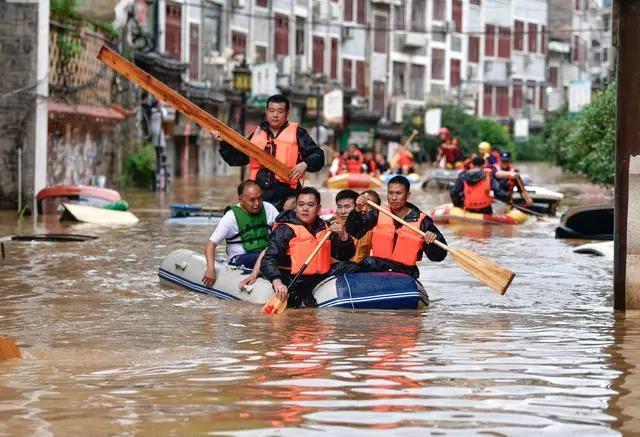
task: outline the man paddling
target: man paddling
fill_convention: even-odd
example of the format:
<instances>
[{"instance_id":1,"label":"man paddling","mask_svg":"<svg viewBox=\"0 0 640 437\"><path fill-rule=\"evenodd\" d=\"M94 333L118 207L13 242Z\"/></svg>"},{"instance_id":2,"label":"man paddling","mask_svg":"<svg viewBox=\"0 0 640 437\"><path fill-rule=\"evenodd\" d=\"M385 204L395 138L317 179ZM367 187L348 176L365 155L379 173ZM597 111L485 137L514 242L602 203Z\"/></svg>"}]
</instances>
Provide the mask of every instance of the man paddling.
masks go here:
<instances>
[{"instance_id":1,"label":"man paddling","mask_svg":"<svg viewBox=\"0 0 640 437\"><path fill-rule=\"evenodd\" d=\"M493 169L485 167L485 159L477 155L471 162L471 168L461 173L450 191L450 196L454 206L462 208L466 211L478 213L493 214L492 205L493 199L491 193L493 190L493 197L506 202L509 200L509 196L500 186L493 176Z\"/></svg>"},{"instance_id":2,"label":"man paddling","mask_svg":"<svg viewBox=\"0 0 640 437\"><path fill-rule=\"evenodd\" d=\"M281 300L288 299L288 306L293 307L307 306L312 307L317 305L312 293L313 288L329 275L345 273L356 270L355 264L339 262L331 266L331 258L341 261L348 261L354 254L354 245L343 224L336 220L329 226L319 217L320 205L320 193L312 187L303 187L296 198L296 209L279 214L261 264L262 275L271 282L277 297ZM301 268L320 240L330 230L331 235L294 285L289 290L288 285Z\"/></svg>"},{"instance_id":3,"label":"man paddling","mask_svg":"<svg viewBox=\"0 0 640 437\"><path fill-rule=\"evenodd\" d=\"M519 172L513 165L511 152L504 151L500 153L500 164L499 168L494 170L493 173L494 177L498 180L499 185L508 196L509 200L511 200L512 196L517 180L520 176Z\"/></svg>"},{"instance_id":4,"label":"man paddling","mask_svg":"<svg viewBox=\"0 0 640 437\"><path fill-rule=\"evenodd\" d=\"M226 251L230 263L252 269L256 264L260 254L267 246L270 229L278 214L277 209L269 203L263 201L263 194L261 189L254 181L248 180L241 183L237 188L239 203L230 207L221 220L205 246L205 255L207 266L202 282L208 286L213 286L216 280L215 261L216 247L226 241Z\"/></svg>"},{"instance_id":5,"label":"man paddling","mask_svg":"<svg viewBox=\"0 0 640 437\"><path fill-rule=\"evenodd\" d=\"M395 215L416 226L425 233L423 237L376 210L372 210L367 203L367 195L360 195L356 201L356 209L348 216L346 224L347 232L355 238L362 238L367 232L371 231L371 255L361 261L359 270L364 272L375 271L390 271L408 274L415 278L419 277L419 271L415 264L422 259L423 252L430 261L442 261L446 256L447 252L433 243L436 239L446 245L445 239L429 217L408 201L410 193L410 184L406 177L398 175L392 178L388 183L387 192L388 210Z\"/></svg>"},{"instance_id":6,"label":"man paddling","mask_svg":"<svg viewBox=\"0 0 640 437\"><path fill-rule=\"evenodd\" d=\"M294 123L288 121L290 102L283 94L277 94L270 97L267 101L267 108L265 112L265 119L249 137L250 141L261 149L272 155L276 159L292 169L289 175L291 179L290 183L286 181L261 165L258 161L237 150L222 140L222 134L216 130L211 131L214 138L220 142L220 154L227 164L234 166L250 165L250 179L256 181L263 191L265 201L272 203L281 212L288 194L297 191L306 172L316 172L322 169L324 165L324 152L318 146L305 129Z\"/></svg>"}]
</instances>

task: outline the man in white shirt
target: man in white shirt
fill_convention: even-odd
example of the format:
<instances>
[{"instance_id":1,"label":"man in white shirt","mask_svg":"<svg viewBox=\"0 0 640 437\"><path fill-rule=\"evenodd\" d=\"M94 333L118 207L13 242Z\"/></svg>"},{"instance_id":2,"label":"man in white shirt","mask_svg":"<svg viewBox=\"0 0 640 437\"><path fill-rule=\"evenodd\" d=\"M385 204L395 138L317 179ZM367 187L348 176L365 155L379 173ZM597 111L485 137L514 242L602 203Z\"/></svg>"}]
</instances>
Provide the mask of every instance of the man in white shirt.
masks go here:
<instances>
[{"instance_id":1,"label":"man in white shirt","mask_svg":"<svg viewBox=\"0 0 640 437\"><path fill-rule=\"evenodd\" d=\"M222 218L215 230L205 245L205 255L207 266L202 282L208 286L213 286L216 278L215 265L215 250L222 242L226 242L226 250L230 263L252 269L256 263L261 253L267 246L270 231L278 213L277 209L269 203L263 201L263 194L261 188L253 180L248 180L241 183L238 188L239 203L228 210Z\"/></svg>"}]
</instances>

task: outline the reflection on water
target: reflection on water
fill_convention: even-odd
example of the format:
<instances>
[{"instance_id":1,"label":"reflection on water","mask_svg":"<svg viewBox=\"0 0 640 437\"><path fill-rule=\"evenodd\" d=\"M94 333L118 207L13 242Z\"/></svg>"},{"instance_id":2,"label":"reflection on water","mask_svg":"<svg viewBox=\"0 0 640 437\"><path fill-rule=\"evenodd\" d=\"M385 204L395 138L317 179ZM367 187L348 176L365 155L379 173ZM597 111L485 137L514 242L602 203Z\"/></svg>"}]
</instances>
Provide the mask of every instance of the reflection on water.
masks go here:
<instances>
[{"instance_id":1,"label":"reflection on water","mask_svg":"<svg viewBox=\"0 0 640 437\"><path fill-rule=\"evenodd\" d=\"M511 268L518 274L509 292L503 297L478 284L451 261L421 267L423 282L436 302L423 311L387 311L307 310L289 311L281 317L265 317L254 307L160 286L155 272L164 254L179 247L200 250L212 229L164 224L161 215L172 200L221 206L233 199L233 180L219 180L214 183L183 184L163 200L139 191L125 194L142 222L126 229L48 222L14 224L4 212L0 233L59 231L98 235L101 239L79 243L10 243L9 253L16 262L0 266L0 333L16 338L27 358L0 363L0 433L16 435L119 434L203 434L213 432L232 435L303 435L409 435L475 433L518 435L602 435L635 432L640 426L637 364L640 323L631 315L614 315L611 310L611 267L596 258L571 253L571 244L552 238L557 219L531 220L521 227L442 227L451 246L469 248ZM413 200L426 211L446 200L446 192L414 192ZM324 192L324 203L335 193Z\"/></svg>"}]
</instances>

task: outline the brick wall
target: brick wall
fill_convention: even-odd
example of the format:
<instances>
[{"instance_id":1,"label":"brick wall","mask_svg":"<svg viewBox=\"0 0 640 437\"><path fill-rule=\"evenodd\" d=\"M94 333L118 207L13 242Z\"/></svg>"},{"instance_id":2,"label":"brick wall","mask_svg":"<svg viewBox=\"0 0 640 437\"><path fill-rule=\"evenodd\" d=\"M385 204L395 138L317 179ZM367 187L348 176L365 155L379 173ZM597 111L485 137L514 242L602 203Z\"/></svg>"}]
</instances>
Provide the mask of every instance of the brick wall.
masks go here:
<instances>
[{"instance_id":1,"label":"brick wall","mask_svg":"<svg viewBox=\"0 0 640 437\"><path fill-rule=\"evenodd\" d=\"M5 0L0 0L0 177L0 208L12 208L16 206L18 189L17 148L23 146L23 199L30 199L33 195L34 135L35 107L36 61L37 40L36 42L38 7L37 3L9 3ZM23 92L15 92L24 88Z\"/></svg>"}]
</instances>

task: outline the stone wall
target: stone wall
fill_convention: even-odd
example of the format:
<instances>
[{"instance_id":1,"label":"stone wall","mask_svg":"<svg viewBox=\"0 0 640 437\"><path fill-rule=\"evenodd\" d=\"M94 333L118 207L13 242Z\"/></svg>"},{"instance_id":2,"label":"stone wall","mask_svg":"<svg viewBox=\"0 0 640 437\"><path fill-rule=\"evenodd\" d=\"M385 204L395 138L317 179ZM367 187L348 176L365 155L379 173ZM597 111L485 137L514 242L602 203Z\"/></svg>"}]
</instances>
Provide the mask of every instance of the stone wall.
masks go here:
<instances>
[{"instance_id":1,"label":"stone wall","mask_svg":"<svg viewBox=\"0 0 640 437\"><path fill-rule=\"evenodd\" d=\"M34 135L35 111L35 96L37 52L37 25L38 7L37 3L16 3L0 0L0 179L0 208L13 208L17 205L18 187L18 148L23 147L22 162L23 199L33 198Z\"/></svg>"}]
</instances>

